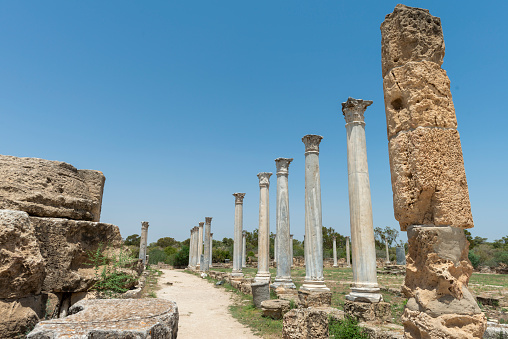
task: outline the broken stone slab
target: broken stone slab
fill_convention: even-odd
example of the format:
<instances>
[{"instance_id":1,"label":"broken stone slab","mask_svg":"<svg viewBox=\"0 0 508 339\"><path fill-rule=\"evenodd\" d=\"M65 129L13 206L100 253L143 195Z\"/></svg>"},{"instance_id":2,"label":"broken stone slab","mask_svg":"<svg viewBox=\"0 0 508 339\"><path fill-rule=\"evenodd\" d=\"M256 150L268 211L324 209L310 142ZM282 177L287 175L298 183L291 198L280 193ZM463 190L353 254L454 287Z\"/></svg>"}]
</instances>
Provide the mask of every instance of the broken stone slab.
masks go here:
<instances>
[{"instance_id":1,"label":"broken stone slab","mask_svg":"<svg viewBox=\"0 0 508 339\"><path fill-rule=\"evenodd\" d=\"M97 299L95 300L84 300L77 303L69 309L68 317L39 322L34 330L28 334L27 338L31 339L64 338L145 338L165 338L172 339L177 337L179 316L176 302L162 299Z\"/></svg>"},{"instance_id":2,"label":"broken stone slab","mask_svg":"<svg viewBox=\"0 0 508 339\"><path fill-rule=\"evenodd\" d=\"M406 231L409 225L421 225L452 226L464 229L474 227L465 172L459 134L456 130L450 130L423 128L420 127L412 131L401 132L389 141L389 152L395 217L399 222L402 231Z\"/></svg>"},{"instance_id":3,"label":"broken stone slab","mask_svg":"<svg viewBox=\"0 0 508 339\"><path fill-rule=\"evenodd\" d=\"M329 321L331 317L336 320L340 320L344 319L344 312L332 307L312 307L308 308L293 309L286 313L283 318L283 339L329 339Z\"/></svg>"},{"instance_id":4,"label":"broken stone slab","mask_svg":"<svg viewBox=\"0 0 508 339\"><path fill-rule=\"evenodd\" d=\"M503 298L502 297L483 294L476 296L477 301L481 303L483 305L487 305L496 307L500 306L500 302Z\"/></svg>"},{"instance_id":5,"label":"broken stone slab","mask_svg":"<svg viewBox=\"0 0 508 339\"><path fill-rule=\"evenodd\" d=\"M303 290L301 288L298 292L299 302L300 306L305 308L310 307L329 307L331 304L332 293L329 291L323 292Z\"/></svg>"},{"instance_id":6,"label":"broken stone slab","mask_svg":"<svg viewBox=\"0 0 508 339\"><path fill-rule=\"evenodd\" d=\"M378 321L385 322L391 320L391 305L386 302L379 302L375 303L355 301L345 300L344 307L344 312L360 321L364 322L369 321Z\"/></svg>"},{"instance_id":7,"label":"broken stone slab","mask_svg":"<svg viewBox=\"0 0 508 339\"><path fill-rule=\"evenodd\" d=\"M0 298L21 298L31 294L40 294L43 282L46 275L45 263L40 251L33 227L26 212L7 210L0 210Z\"/></svg>"},{"instance_id":8,"label":"broken stone slab","mask_svg":"<svg viewBox=\"0 0 508 339\"><path fill-rule=\"evenodd\" d=\"M78 220L99 221L102 201L102 194L105 178L102 172L90 170L78 170L71 165L63 162L34 158L20 158L12 156L0 155L0 194L2 198L0 202L0 208L5 209L25 211L32 216L68 218Z\"/></svg>"},{"instance_id":9,"label":"broken stone slab","mask_svg":"<svg viewBox=\"0 0 508 339\"><path fill-rule=\"evenodd\" d=\"M43 291L60 292L78 292L88 290L95 281L94 267L86 264L90 262L88 254L97 250L100 244L107 245L113 250L118 249L122 242L118 226L110 224L86 221L81 221L58 218L51 218L29 217L32 226L43 257L46 263L46 270L47 274L43 284Z\"/></svg>"},{"instance_id":10,"label":"broken stone slab","mask_svg":"<svg viewBox=\"0 0 508 339\"><path fill-rule=\"evenodd\" d=\"M274 299L272 300L266 300L261 302L261 306L263 314L263 316L272 318L273 319L282 319L283 315L289 311L290 307L290 302L286 300L278 299Z\"/></svg>"},{"instance_id":11,"label":"broken stone slab","mask_svg":"<svg viewBox=\"0 0 508 339\"><path fill-rule=\"evenodd\" d=\"M399 4L397 4L392 14L387 14L384 21L381 25L382 39L382 73L384 77L388 72L394 68L405 64L411 61L421 61L425 60L433 62L440 66L442 65L445 52L445 46L440 18L432 16L428 9L415 8Z\"/></svg>"}]
</instances>

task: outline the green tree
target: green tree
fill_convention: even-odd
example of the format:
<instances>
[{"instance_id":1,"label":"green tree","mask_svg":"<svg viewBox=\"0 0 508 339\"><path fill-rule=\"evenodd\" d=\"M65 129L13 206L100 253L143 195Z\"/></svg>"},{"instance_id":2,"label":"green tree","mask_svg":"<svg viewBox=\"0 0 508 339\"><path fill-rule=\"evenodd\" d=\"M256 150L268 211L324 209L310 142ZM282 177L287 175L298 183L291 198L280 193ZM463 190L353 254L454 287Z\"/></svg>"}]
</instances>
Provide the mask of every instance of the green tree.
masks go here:
<instances>
[{"instance_id":1,"label":"green tree","mask_svg":"<svg viewBox=\"0 0 508 339\"><path fill-rule=\"evenodd\" d=\"M178 248L180 247L180 242L176 241L174 238L170 237L164 237L157 240L156 245L162 248L166 248L166 247L170 246Z\"/></svg>"},{"instance_id":2,"label":"green tree","mask_svg":"<svg viewBox=\"0 0 508 339\"><path fill-rule=\"evenodd\" d=\"M379 227L374 228L375 239L376 243L376 247L379 249L384 249L385 247L385 241L386 239L390 248L394 242L396 242L397 236L398 238L399 232L395 229L387 226L383 229Z\"/></svg>"},{"instance_id":3,"label":"green tree","mask_svg":"<svg viewBox=\"0 0 508 339\"><path fill-rule=\"evenodd\" d=\"M138 234L134 234L129 236L124 240L124 244L128 246L140 246L140 237Z\"/></svg>"}]
</instances>

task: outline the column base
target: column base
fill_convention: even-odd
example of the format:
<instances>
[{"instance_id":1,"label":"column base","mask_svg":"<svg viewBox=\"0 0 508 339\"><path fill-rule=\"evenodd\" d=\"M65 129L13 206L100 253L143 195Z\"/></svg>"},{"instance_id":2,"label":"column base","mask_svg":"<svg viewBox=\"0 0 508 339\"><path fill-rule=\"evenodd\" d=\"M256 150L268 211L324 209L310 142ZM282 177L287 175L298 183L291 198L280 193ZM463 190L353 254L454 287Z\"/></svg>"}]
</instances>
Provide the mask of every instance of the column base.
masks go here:
<instances>
[{"instance_id":1,"label":"column base","mask_svg":"<svg viewBox=\"0 0 508 339\"><path fill-rule=\"evenodd\" d=\"M335 264L333 265L331 266L333 267L339 267L339 265Z\"/></svg>"},{"instance_id":2,"label":"column base","mask_svg":"<svg viewBox=\"0 0 508 339\"><path fill-rule=\"evenodd\" d=\"M270 286L270 288L274 289L274 290L280 287L284 289L296 289L296 287L291 278L278 278L276 277L274 281Z\"/></svg>"},{"instance_id":3,"label":"column base","mask_svg":"<svg viewBox=\"0 0 508 339\"><path fill-rule=\"evenodd\" d=\"M344 312L357 319L360 321L389 321L391 317L391 304L384 302L375 302L377 303L354 301L346 300L344 306Z\"/></svg>"},{"instance_id":4,"label":"column base","mask_svg":"<svg viewBox=\"0 0 508 339\"><path fill-rule=\"evenodd\" d=\"M377 303L383 301L383 296L379 293L380 291L379 287L351 287L352 291L346 296L346 300L357 302Z\"/></svg>"},{"instance_id":5,"label":"column base","mask_svg":"<svg viewBox=\"0 0 508 339\"><path fill-rule=\"evenodd\" d=\"M254 280L254 282L265 282L269 283L271 279L271 274L268 272L258 272L255 277Z\"/></svg>"},{"instance_id":6,"label":"column base","mask_svg":"<svg viewBox=\"0 0 508 339\"><path fill-rule=\"evenodd\" d=\"M242 280L244 278L244 274L240 271L233 271L231 274L231 279L234 280Z\"/></svg>"},{"instance_id":7,"label":"column base","mask_svg":"<svg viewBox=\"0 0 508 339\"><path fill-rule=\"evenodd\" d=\"M300 288L300 290L305 290L311 292L327 292L331 290L325 285L324 280L305 280Z\"/></svg>"},{"instance_id":8,"label":"column base","mask_svg":"<svg viewBox=\"0 0 508 339\"><path fill-rule=\"evenodd\" d=\"M312 307L329 307L331 304L332 292L328 290L311 291L300 289L298 292L299 303L301 307L305 308Z\"/></svg>"}]
</instances>

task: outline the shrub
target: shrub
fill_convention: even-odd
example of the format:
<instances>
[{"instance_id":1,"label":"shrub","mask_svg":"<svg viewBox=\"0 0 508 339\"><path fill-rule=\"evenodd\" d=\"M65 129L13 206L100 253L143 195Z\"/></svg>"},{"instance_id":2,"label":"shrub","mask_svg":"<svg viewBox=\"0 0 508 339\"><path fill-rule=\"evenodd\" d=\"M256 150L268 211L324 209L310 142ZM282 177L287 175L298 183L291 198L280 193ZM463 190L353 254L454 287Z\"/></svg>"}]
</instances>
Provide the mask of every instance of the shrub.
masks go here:
<instances>
[{"instance_id":1,"label":"shrub","mask_svg":"<svg viewBox=\"0 0 508 339\"><path fill-rule=\"evenodd\" d=\"M172 259L170 264L174 266L187 266L189 261L189 247L184 245L177 253L172 256Z\"/></svg>"},{"instance_id":2,"label":"shrub","mask_svg":"<svg viewBox=\"0 0 508 339\"><path fill-rule=\"evenodd\" d=\"M154 248L149 250L148 255L149 255L149 259L148 263L151 264L157 264L160 262L162 262L166 264L169 264L169 257L164 251L159 248Z\"/></svg>"},{"instance_id":3,"label":"shrub","mask_svg":"<svg viewBox=\"0 0 508 339\"><path fill-rule=\"evenodd\" d=\"M471 250L470 250L468 254L468 257L472 265L475 269L477 268L480 262L480 257L477 255Z\"/></svg>"},{"instance_id":4,"label":"shrub","mask_svg":"<svg viewBox=\"0 0 508 339\"><path fill-rule=\"evenodd\" d=\"M369 339L370 337L365 330L360 327L357 320L349 316L345 316L344 320L337 320L333 318L329 318L329 332L330 338L339 339Z\"/></svg>"}]
</instances>

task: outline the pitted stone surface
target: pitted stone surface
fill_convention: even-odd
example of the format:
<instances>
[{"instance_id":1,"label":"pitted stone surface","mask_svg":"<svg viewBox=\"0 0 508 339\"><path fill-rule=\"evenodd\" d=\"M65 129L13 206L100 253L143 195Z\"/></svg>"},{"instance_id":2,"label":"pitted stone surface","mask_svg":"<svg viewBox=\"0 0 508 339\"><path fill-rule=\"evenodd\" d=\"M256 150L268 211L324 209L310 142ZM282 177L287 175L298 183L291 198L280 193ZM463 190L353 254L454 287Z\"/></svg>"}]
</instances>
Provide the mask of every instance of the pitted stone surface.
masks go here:
<instances>
[{"instance_id":1,"label":"pitted stone surface","mask_svg":"<svg viewBox=\"0 0 508 339\"><path fill-rule=\"evenodd\" d=\"M283 318L283 339L329 339L329 319L332 318L339 320L344 319L344 312L332 307L311 307L309 308L293 309L286 313Z\"/></svg>"},{"instance_id":2,"label":"pitted stone surface","mask_svg":"<svg viewBox=\"0 0 508 339\"><path fill-rule=\"evenodd\" d=\"M176 303L168 300L160 299L97 299L80 301L70 308L68 317L40 322L27 337L28 339L66 338L145 338L156 339L168 338L172 339L177 337L179 315Z\"/></svg>"},{"instance_id":3,"label":"pitted stone surface","mask_svg":"<svg viewBox=\"0 0 508 339\"><path fill-rule=\"evenodd\" d=\"M102 194L105 178L101 172L89 170L78 170L71 165L63 162L34 158L20 158L12 156L0 155L0 208L5 209L25 211L31 216L48 217L58 217L78 220L99 221L102 198Z\"/></svg>"}]
</instances>

